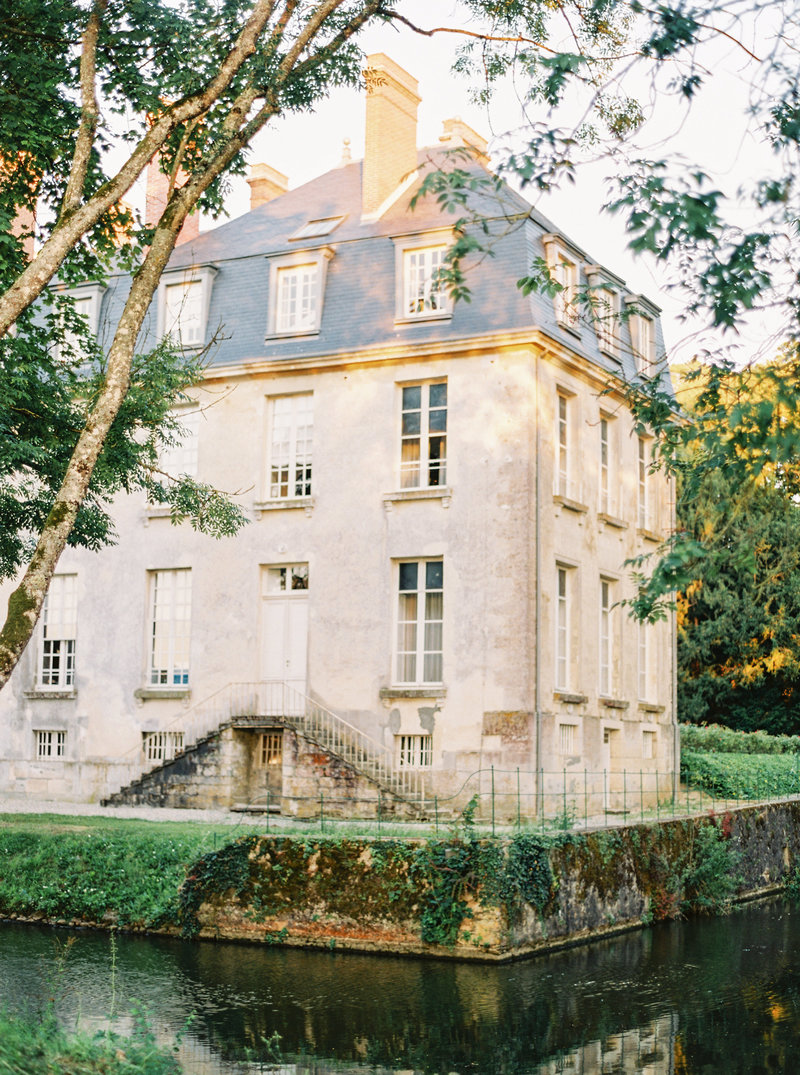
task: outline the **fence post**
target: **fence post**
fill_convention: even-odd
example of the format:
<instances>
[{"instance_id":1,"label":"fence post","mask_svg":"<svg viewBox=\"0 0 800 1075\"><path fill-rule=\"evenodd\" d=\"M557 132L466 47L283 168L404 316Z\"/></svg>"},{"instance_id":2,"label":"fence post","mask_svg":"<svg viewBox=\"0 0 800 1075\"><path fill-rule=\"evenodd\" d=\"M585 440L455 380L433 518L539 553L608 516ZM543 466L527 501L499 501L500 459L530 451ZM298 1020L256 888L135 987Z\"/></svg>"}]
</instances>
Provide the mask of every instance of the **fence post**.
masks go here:
<instances>
[{"instance_id":1,"label":"fence post","mask_svg":"<svg viewBox=\"0 0 800 1075\"><path fill-rule=\"evenodd\" d=\"M640 769L640 802L641 822L644 823L644 804L643 781L643 770Z\"/></svg>"},{"instance_id":2,"label":"fence post","mask_svg":"<svg viewBox=\"0 0 800 1075\"><path fill-rule=\"evenodd\" d=\"M438 803L438 796L434 795L434 800L435 822L435 831L438 836L439 829Z\"/></svg>"},{"instance_id":3,"label":"fence post","mask_svg":"<svg viewBox=\"0 0 800 1075\"><path fill-rule=\"evenodd\" d=\"M585 766L584 775L584 828L588 829L588 771Z\"/></svg>"},{"instance_id":4,"label":"fence post","mask_svg":"<svg viewBox=\"0 0 800 1075\"><path fill-rule=\"evenodd\" d=\"M567 808L567 785L566 766L563 769L563 825L565 829L567 826L568 813Z\"/></svg>"},{"instance_id":5,"label":"fence post","mask_svg":"<svg viewBox=\"0 0 800 1075\"><path fill-rule=\"evenodd\" d=\"M544 776L543 767L540 767L539 774L539 778L537 790L539 801L539 811L538 811L541 829L544 830L544 789L543 778Z\"/></svg>"},{"instance_id":6,"label":"fence post","mask_svg":"<svg viewBox=\"0 0 800 1075\"><path fill-rule=\"evenodd\" d=\"M382 802L382 794L380 788L378 790L377 823L378 821L378 836L380 839L381 831L381 820L382 812L381 808Z\"/></svg>"},{"instance_id":7,"label":"fence post","mask_svg":"<svg viewBox=\"0 0 800 1075\"><path fill-rule=\"evenodd\" d=\"M320 824L321 832L325 833L324 832L324 793L322 789L320 791Z\"/></svg>"},{"instance_id":8,"label":"fence post","mask_svg":"<svg viewBox=\"0 0 800 1075\"><path fill-rule=\"evenodd\" d=\"M518 766L516 771L517 781L517 828L518 832L521 831L521 811L520 788L520 770Z\"/></svg>"},{"instance_id":9,"label":"fence post","mask_svg":"<svg viewBox=\"0 0 800 1075\"><path fill-rule=\"evenodd\" d=\"M267 790L266 801L267 799L266 831L269 832L270 830L270 790L268 786Z\"/></svg>"},{"instance_id":10,"label":"fence post","mask_svg":"<svg viewBox=\"0 0 800 1075\"><path fill-rule=\"evenodd\" d=\"M656 799L657 821L660 821L660 808L659 785L659 781L658 779L659 775L658 770L656 767L655 775L656 795Z\"/></svg>"},{"instance_id":11,"label":"fence post","mask_svg":"<svg viewBox=\"0 0 800 1075\"><path fill-rule=\"evenodd\" d=\"M627 773L626 769L623 769L623 820L625 820L627 815Z\"/></svg>"},{"instance_id":12,"label":"fence post","mask_svg":"<svg viewBox=\"0 0 800 1075\"><path fill-rule=\"evenodd\" d=\"M495 767L493 764L491 767L491 835L495 836Z\"/></svg>"},{"instance_id":13,"label":"fence post","mask_svg":"<svg viewBox=\"0 0 800 1075\"><path fill-rule=\"evenodd\" d=\"M603 772L604 780L604 819L606 826L608 823L608 770L604 768Z\"/></svg>"}]
</instances>

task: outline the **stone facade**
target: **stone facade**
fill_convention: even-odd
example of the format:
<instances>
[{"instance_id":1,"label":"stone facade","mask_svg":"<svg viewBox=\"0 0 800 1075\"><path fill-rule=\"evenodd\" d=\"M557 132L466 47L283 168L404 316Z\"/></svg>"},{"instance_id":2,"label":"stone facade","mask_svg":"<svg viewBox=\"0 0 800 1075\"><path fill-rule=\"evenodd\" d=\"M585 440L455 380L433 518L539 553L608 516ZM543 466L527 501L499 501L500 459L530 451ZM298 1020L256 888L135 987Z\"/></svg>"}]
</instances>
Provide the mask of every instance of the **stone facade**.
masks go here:
<instances>
[{"instance_id":1,"label":"stone facade","mask_svg":"<svg viewBox=\"0 0 800 1075\"><path fill-rule=\"evenodd\" d=\"M650 441L635 430L621 390L637 377L657 375L664 349L656 307L626 287L508 189L502 219L487 199L491 230L507 232L470 279L473 301L453 306L436 285L436 269L454 221L429 199L407 209L421 175L395 175L396 198L383 196L379 213L362 192L362 163L352 162L262 204L243 217L180 244L166 273L141 346L170 330L193 348L218 335L205 379L185 411L186 443L164 465L237 493L250 521L236 537L214 543L132 495L113 507L119 543L95 553L69 549L62 558L42 626L0 699L0 786L5 792L80 800L107 795L236 715L217 702L231 684L278 682L363 736L399 770L417 772L444 809L460 810L473 794L490 794L507 816L551 814L590 792L608 806L636 774L649 801L673 779L676 763L672 624L638 628L617 604L633 592L624 561L653 549L672 525L672 489L660 473L648 473ZM566 287L597 287L616 311L611 333L595 315L574 316L558 296L523 295L515 283L543 255ZM283 808L299 813L312 785L349 788L354 769L336 763L334 749L317 769L283 764ZM368 110L385 90L410 100L412 79L378 56L388 73L373 83ZM117 275L102 296L98 332L117 318L130 281ZM392 110L384 100L381 124L369 110L366 175L385 139ZM446 137L482 148L480 136L450 121ZM228 793L238 796L233 755ZM404 131L414 118L401 108Z\"/></svg>"}]
</instances>

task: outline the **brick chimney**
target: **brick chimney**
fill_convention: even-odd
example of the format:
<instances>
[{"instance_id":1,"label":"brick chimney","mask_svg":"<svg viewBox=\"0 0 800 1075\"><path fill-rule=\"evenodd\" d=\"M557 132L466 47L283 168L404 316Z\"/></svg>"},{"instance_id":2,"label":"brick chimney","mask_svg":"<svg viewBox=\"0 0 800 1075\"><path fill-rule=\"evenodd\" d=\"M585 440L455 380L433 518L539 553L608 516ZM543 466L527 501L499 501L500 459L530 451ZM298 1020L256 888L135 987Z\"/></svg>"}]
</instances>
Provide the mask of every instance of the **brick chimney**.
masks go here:
<instances>
[{"instance_id":1,"label":"brick chimney","mask_svg":"<svg viewBox=\"0 0 800 1075\"><path fill-rule=\"evenodd\" d=\"M146 178L145 221L148 226L154 226L158 221L167 205L169 189L169 177L160 170L158 155L150 161L147 169ZM180 244L197 237L199 233L199 216L198 212L192 212L186 219L177 236L176 245ZM178 186L186 179L185 174L179 171L177 178Z\"/></svg>"},{"instance_id":2,"label":"brick chimney","mask_svg":"<svg viewBox=\"0 0 800 1075\"><path fill-rule=\"evenodd\" d=\"M288 177L265 163L258 163L251 166L249 175L246 179L251 191L250 204L251 211L259 206L268 202L288 191Z\"/></svg>"},{"instance_id":3,"label":"brick chimney","mask_svg":"<svg viewBox=\"0 0 800 1075\"><path fill-rule=\"evenodd\" d=\"M362 183L362 213L367 216L374 214L405 177L417 168L417 148L416 141L417 111L420 100L417 80L383 53L369 55L364 73L367 91L366 104L366 136Z\"/></svg>"},{"instance_id":4,"label":"brick chimney","mask_svg":"<svg viewBox=\"0 0 800 1075\"><path fill-rule=\"evenodd\" d=\"M473 158L484 166L488 166L489 161L487 140L480 135L459 117L455 117L443 121L443 132L439 140L448 149L464 146L472 152Z\"/></svg>"}]
</instances>

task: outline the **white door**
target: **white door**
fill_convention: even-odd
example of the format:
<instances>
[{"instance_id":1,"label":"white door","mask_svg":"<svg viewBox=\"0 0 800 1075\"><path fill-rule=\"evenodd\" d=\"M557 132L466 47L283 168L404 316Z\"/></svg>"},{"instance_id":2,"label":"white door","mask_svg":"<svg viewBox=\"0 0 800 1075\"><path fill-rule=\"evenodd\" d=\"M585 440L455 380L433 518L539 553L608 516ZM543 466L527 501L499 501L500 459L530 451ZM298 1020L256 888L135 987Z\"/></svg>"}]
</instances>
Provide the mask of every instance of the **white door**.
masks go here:
<instances>
[{"instance_id":1,"label":"white door","mask_svg":"<svg viewBox=\"0 0 800 1075\"><path fill-rule=\"evenodd\" d=\"M307 664L308 608L308 566L303 564L264 568L262 572L262 654L261 659L262 679L289 683L296 690L305 693Z\"/></svg>"}]
</instances>

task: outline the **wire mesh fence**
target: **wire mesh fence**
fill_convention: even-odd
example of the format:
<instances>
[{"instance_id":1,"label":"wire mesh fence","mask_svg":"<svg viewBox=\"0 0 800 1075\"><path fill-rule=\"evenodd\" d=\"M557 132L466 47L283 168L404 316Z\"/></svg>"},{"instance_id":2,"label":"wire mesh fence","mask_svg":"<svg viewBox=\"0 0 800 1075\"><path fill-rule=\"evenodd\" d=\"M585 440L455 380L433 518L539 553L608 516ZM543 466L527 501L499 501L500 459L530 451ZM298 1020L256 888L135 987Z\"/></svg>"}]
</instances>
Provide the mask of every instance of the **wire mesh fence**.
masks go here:
<instances>
[{"instance_id":1,"label":"wire mesh fence","mask_svg":"<svg viewBox=\"0 0 800 1075\"><path fill-rule=\"evenodd\" d=\"M350 835L390 836L400 832L412 835L435 835L462 828L465 822L486 836L524 831L565 831L662 821L709 812L722 813L753 802L800 799L800 779L795 794L775 797L766 784L762 791L745 797L723 796L679 778L676 772L652 770L510 770L488 767L469 773L451 794L431 794L412 809L394 797L379 791L370 798L322 788L314 794L266 794L246 806L246 812L264 814L259 823L269 831L312 830L330 834L345 831Z\"/></svg>"}]
</instances>

